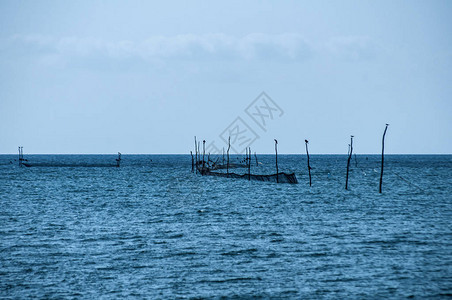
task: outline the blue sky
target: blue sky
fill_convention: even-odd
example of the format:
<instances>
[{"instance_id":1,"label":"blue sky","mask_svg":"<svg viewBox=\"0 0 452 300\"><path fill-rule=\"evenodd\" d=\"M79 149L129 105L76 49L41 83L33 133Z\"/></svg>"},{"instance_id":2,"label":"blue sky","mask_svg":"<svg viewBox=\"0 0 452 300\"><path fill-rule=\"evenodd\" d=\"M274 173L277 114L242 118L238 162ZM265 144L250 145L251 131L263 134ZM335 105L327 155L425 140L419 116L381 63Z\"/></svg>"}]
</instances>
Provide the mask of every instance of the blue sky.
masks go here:
<instances>
[{"instance_id":1,"label":"blue sky","mask_svg":"<svg viewBox=\"0 0 452 300\"><path fill-rule=\"evenodd\" d=\"M194 134L221 148L225 145L220 135L239 118L258 137L251 142L252 152L273 153L273 138L278 138L280 153L304 153L304 139L309 139L311 153L346 153L351 133L355 136L354 148L357 153L379 153L385 123L390 123L386 139L386 153L452 153L452 1L203 1L0 1L0 153L15 153L18 145L23 145L26 153L186 153L192 148ZM264 91L282 111L268 120L263 129L245 110Z\"/></svg>"}]
</instances>

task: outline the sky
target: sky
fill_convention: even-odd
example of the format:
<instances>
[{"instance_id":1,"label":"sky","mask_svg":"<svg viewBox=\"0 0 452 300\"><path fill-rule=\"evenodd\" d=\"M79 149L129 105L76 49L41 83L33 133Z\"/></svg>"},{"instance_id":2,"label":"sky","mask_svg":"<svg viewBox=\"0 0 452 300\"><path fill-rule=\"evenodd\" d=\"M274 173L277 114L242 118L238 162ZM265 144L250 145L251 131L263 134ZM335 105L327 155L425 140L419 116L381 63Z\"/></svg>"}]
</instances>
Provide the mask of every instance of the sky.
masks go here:
<instances>
[{"instance_id":1,"label":"sky","mask_svg":"<svg viewBox=\"0 0 452 300\"><path fill-rule=\"evenodd\" d=\"M308 139L311 154L346 154L352 134L355 154L379 153L385 124L390 123L386 136L385 152L389 154L452 154L452 1L166 1L4 1L0 2L0 153L17 153L17 146L24 146L24 154L97 154L121 152L125 154L186 154L194 148L194 135L200 140L206 139L207 152L221 152L230 135L233 152L243 152L248 145L254 153L273 153L276 138L279 153L305 154L304 139Z\"/></svg>"}]
</instances>

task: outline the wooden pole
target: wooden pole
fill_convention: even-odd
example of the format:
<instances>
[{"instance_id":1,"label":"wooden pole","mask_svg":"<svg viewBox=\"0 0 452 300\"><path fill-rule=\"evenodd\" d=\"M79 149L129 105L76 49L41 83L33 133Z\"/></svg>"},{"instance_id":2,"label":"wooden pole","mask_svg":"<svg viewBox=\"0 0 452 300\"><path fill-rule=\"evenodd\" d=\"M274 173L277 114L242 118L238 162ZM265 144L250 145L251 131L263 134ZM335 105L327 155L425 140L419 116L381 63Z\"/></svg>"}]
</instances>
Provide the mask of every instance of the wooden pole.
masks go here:
<instances>
[{"instance_id":1,"label":"wooden pole","mask_svg":"<svg viewBox=\"0 0 452 300\"><path fill-rule=\"evenodd\" d=\"M347 163L347 167L346 180L345 189L348 190L348 185L349 171L350 163L352 155L353 147L353 138L354 136L352 134L351 138L351 142L349 146L349 153Z\"/></svg>"},{"instance_id":2,"label":"wooden pole","mask_svg":"<svg viewBox=\"0 0 452 300\"><path fill-rule=\"evenodd\" d=\"M18 146L18 152L19 152L18 156L19 166L22 166L22 161L21 152L21 148L22 147Z\"/></svg>"},{"instance_id":3,"label":"wooden pole","mask_svg":"<svg viewBox=\"0 0 452 300\"><path fill-rule=\"evenodd\" d=\"M250 174L251 158L251 149L249 146L248 155L248 178L250 182Z\"/></svg>"},{"instance_id":4,"label":"wooden pole","mask_svg":"<svg viewBox=\"0 0 452 300\"><path fill-rule=\"evenodd\" d=\"M116 167L120 167L121 155L120 151L119 153L118 151L118 158L116 159L117 165L116 163Z\"/></svg>"},{"instance_id":5,"label":"wooden pole","mask_svg":"<svg viewBox=\"0 0 452 300\"><path fill-rule=\"evenodd\" d=\"M229 174L229 159L230 143L230 135L228 141L227 157L227 178Z\"/></svg>"},{"instance_id":6,"label":"wooden pole","mask_svg":"<svg viewBox=\"0 0 452 300\"><path fill-rule=\"evenodd\" d=\"M309 182L310 186L312 186L311 175L310 159L308 149L308 140L305 139L305 143L307 156L307 162L309 178Z\"/></svg>"},{"instance_id":7,"label":"wooden pole","mask_svg":"<svg viewBox=\"0 0 452 300\"><path fill-rule=\"evenodd\" d=\"M203 140L203 162L202 167L203 165L202 170L202 174L204 174L205 170L205 140Z\"/></svg>"},{"instance_id":8,"label":"wooden pole","mask_svg":"<svg viewBox=\"0 0 452 300\"><path fill-rule=\"evenodd\" d=\"M194 137L195 147L195 172L197 175L198 167L198 156L197 143L196 136Z\"/></svg>"},{"instance_id":9,"label":"wooden pole","mask_svg":"<svg viewBox=\"0 0 452 300\"><path fill-rule=\"evenodd\" d=\"M224 154L225 154L224 147L222 149L222 165L224 166L225 159Z\"/></svg>"},{"instance_id":10,"label":"wooden pole","mask_svg":"<svg viewBox=\"0 0 452 300\"><path fill-rule=\"evenodd\" d=\"M384 160L384 145L385 137L389 124L386 124L386 125L382 139L382 150L381 167L380 179L379 186L379 193L382 193L382 184L383 178Z\"/></svg>"},{"instance_id":11,"label":"wooden pole","mask_svg":"<svg viewBox=\"0 0 452 300\"><path fill-rule=\"evenodd\" d=\"M200 145L200 141L198 141L198 158L199 160L198 165L201 165L202 166L201 162L201 158ZM202 171L197 170L200 172Z\"/></svg>"},{"instance_id":12,"label":"wooden pole","mask_svg":"<svg viewBox=\"0 0 452 300\"><path fill-rule=\"evenodd\" d=\"M190 151L191 159L192 165L191 163L192 167L192 170L190 171L194 172L194 160L193 153L194 152Z\"/></svg>"},{"instance_id":13,"label":"wooden pole","mask_svg":"<svg viewBox=\"0 0 452 300\"><path fill-rule=\"evenodd\" d=\"M25 164L23 163L25 159L24 160L23 151L23 146L21 146L20 149L20 166L22 166Z\"/></svg>"},{"instance_id":14,"label":"wooden pole","mask_svg":"<svg viewBox=\"0 0 452 300\"><path fill-rule=\"evenodd\" d=\"M275 150L276 166L276 175L277 183L279 183L278 172L278 160L277 145L278 143L276 139L274 139L275 143Z\"/></svg>"}]
</instances>

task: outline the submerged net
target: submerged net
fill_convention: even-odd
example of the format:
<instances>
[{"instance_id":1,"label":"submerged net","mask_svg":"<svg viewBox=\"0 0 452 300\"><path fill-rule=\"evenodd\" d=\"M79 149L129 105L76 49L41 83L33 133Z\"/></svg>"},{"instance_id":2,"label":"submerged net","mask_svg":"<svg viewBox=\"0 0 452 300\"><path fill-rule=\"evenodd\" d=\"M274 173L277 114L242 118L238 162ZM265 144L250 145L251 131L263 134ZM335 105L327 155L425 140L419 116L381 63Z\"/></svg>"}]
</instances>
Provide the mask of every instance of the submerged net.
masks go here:
<instances>
[{"instance_id":1,"label":"submerged net","mask_svg":"<svg viewBox=\"0 0 452 300\"><path fill-rule=\"evenodd\" d=\"M23 166L28 167L118 167L118 165L116 164L111 164L91 163L81 163L77 164L65 163L22 163Z\"/></svg>"},{"instance_id":2,"label":"submerged net","mask_svg":"<svg viewBox=\"0 0 452 300\"><path fill-rule=\"evenodd\" d=\"M230 168L228 169L241 168L246 168L247 166L246 164L242 163L232 163L232 162L228 165L224 163L219 163L218 161L214 161L210 160L209 161L205 161L205 168L207 168L210 170L220 170ZM203 166L203 161L201 160L197 162L198 168L202 168Z\"/></svg>"},{"instance_id":3,"label":"submerged net","mask_svg":"<svg viewBox=\"0 0 452 300\"><path fill-rule=\"evenodd\" d=\"M280 183L284 183L297 184L298 182L295 173L290 173L290 174L282 172L275 174L265 175L245 174L227 173L213 172L208 169L203 170L205 171L200 170L200 174L205 175L230 178L243 179L257 181L271 182Z\"/></svg>"},{"instance_id":4,"label":"submerged net","mask_svg":"<svg viewBox=\"0 0 452 300\"><path fill-rule=\"evenodd\" d=\"M46 158L43 159L42 157L37 159L39 161L30 161L27 159L25 159L21 156L19 156L19 166L30 167L53 167L57 168L61 167L78 168L78 167L85 168L93 167L97 168L112 167L120 167L121 160L121 153L118 152L118 156L115 160L115 163L110 162L110 157L107 162L106 158L99 162L99 158L88 157L84 157L83 161L71 159L63 157L62 159Z\"/></svg>"}]
</instances>

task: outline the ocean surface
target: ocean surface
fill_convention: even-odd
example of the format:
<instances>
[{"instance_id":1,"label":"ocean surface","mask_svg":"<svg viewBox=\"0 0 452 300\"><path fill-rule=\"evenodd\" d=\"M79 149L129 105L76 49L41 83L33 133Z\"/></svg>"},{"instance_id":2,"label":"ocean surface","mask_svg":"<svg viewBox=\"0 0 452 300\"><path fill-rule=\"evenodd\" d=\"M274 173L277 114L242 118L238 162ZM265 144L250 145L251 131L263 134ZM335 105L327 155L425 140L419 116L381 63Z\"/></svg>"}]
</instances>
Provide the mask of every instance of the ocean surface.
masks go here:
<instances>
[{"instance_id":1,"label":"ocean surface","mask_svg":"<svg viewBox=\"0 0 452 300\"><path fill-rule=\"evenodd\" d=\"M447 298L452 297L452 155L386 155L382 195L378 193L381 158L377 155L358 155L352 159L348 190L344 190L347 155L311 155L313 186L309 187L305 155L279 155L279 171L295 172L300 184L281 184L204 176L191 172L191 158L187 155L123 155L121 168L114 167L116 155L25 155L32 167L19 167L15 155L0 155L0 299L87 299L134 298L163 299L186 298L263 298L290 299ZM261 164L257 167L253 157L252 174L274 174L274 155L257 155Z\"/></svg>"}]
</instances>

